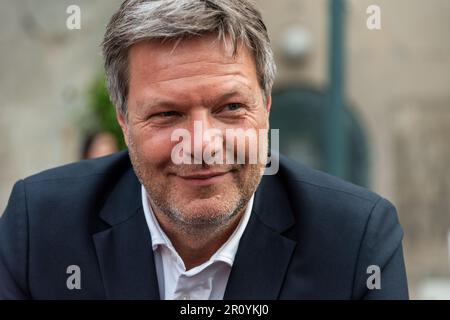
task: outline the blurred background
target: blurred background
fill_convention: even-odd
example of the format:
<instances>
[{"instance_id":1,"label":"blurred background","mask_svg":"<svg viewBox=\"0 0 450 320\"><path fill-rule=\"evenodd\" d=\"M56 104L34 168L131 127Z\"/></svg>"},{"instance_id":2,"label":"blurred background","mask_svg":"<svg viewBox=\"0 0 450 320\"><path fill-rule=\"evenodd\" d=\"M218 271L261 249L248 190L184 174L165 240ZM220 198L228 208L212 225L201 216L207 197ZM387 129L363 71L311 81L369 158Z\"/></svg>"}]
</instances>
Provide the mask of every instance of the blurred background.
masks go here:
<instances>
[{"instance_id":1,"label":"blurred background","mask_svg":"<svg viewBox=\"0 0 450 320\"><path fill-rule=\"evenodd\" d=\"M450 0L277 0L257 0L269 30L278 66L278 76L274 87L271 127L280 129L280 151L302 162L371 189L392 201L396 206L405 232L404 249L411 297L417 299L450 299L450 41ZM42 170L88 157L95 157L124 148L104 86L100 45L109 18L122 0L0 0L0 214L4 210L12 187L15 181ZM68 29L66 23L71 14L66 11L71 4L81 8L81 29Z\"/></svg>"}]
</instances>

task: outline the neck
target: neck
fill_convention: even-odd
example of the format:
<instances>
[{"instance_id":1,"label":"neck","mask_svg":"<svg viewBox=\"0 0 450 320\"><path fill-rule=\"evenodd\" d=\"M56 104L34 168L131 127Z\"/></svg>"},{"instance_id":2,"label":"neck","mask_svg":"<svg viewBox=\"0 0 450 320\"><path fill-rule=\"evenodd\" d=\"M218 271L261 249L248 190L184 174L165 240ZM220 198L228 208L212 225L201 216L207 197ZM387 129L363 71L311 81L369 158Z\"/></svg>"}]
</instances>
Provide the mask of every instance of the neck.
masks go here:
<instances>
[{"instance_id":1,"label":"neck","mask_svg":"<svg viewBox=\"0 0 450 320\"><path fill-rule=\"evenodd\" d=\"M199 232L194 234L188 232L171 221L168 217L158 210L154 210L155 215L162 229L167 235L183 261L187 270L191 269L209 260L214 253L227 241L237 227L245 211L245 207L232 219L226 225L215 228L212 231L209 227L205 232Z\"/></svg>"}]
</instances>

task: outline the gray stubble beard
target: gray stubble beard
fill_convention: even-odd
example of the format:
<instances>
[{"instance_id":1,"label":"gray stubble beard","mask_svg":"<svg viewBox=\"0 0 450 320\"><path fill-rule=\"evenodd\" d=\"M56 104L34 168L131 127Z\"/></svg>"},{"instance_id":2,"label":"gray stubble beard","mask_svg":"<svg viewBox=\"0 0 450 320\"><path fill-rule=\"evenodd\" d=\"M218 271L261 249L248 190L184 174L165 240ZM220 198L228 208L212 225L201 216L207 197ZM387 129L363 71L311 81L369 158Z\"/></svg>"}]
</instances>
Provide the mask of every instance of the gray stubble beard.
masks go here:
<instances>
[{"instance_id":1,"label":"gray stubble beard","mask_svg":"<svg viewBox=\"0 0 450 320\"><path fill-rule=\"evenodd\" d=\"M242 183L237 185L238 189L238 199L235 203L230 205L232 209L216 214L201 214L202 218L196 217L191 218L183 214L181 210L172 205L164 196L168 194L168 190L164 190L163 186L151 184L152 178L152 174L145 170L145 166L138 154L132 135L130 134L128 139L130 159L137 177L147 192L147 199L154 210L157 209L167 217L171 224L183 233L190 236L199 237L211 236L212 233L219 231L230 225L235 217L245 210L253 194L256 190L262 178L261 171L261 164L249 164L251 173L248 178L250 179L249 184Z\"/></svg>"}]
</instances>

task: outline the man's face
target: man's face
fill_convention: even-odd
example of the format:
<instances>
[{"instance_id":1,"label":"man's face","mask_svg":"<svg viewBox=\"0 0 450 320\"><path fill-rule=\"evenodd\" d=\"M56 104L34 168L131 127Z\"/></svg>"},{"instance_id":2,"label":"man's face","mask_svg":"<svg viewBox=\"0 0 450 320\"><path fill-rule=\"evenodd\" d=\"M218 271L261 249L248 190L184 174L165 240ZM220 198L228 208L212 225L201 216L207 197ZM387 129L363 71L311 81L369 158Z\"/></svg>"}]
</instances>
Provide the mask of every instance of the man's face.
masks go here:
<instances>
[{"instance_id":1,"label":"man's face","mask_svg":"<svg viewBox=\"0 0 450 320\"><path fill-rule=\"evenodd\" d=\"M195 124L201 124L203 131L214 128L223 134L223 153L238 152L235 148L227 151L225 133L227 129L267 129L270 98L265 102L257 78L255 64L250 52L242 45L235 57L212 35L181 41L174 50L174 42L147 41L132 45L129 54L128 122L122 115L117 116L124 133L135 172L150 195L152 206L174 222L189 228L225 225L233 216L242 211L259 183L262 164L204 164L174 164L171 153L179 141L170 141L175 129L186 129L192 139L191 147L183 151L185 156L194 160L196 154L202 155L205 149L214 150L220 140L208 139L206 135L200 137L194 131ZM265 152L267 148L267 140L261 143L247 140L246 149L254 142Z\"/></svg>"}]
</instances>

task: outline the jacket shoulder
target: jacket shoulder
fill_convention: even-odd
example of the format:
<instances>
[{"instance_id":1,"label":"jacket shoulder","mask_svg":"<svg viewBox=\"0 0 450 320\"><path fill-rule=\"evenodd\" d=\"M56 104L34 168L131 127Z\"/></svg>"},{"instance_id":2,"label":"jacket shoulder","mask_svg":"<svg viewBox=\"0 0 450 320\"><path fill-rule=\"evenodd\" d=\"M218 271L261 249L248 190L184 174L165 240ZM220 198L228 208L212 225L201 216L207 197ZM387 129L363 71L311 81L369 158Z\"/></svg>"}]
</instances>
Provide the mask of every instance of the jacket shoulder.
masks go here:
<instances>
[{"instance_id":1,"label":"jacket shoulder","mask_svg":"<svg viewBox=\"0 0 450 320\"><path fill-rule=\"evenodd\" d=\"M129 169L131 165L129 159L127 150L109 156L88 160L84 160L61 166L46 170L28 177L24 179L24 182L28 184L41 183L48 181L67 180L83 178L99 175L110 174L114 172L118 173L124 170Z\"/></svg>"},{"instance_id":2,"label":"jacket shoulder","mask_svg":"<svg viewBox=\"0 0 450 320\"><path fill-rule=\"evenodd\" d=\"M312 169L280 156L280 162L279 179L286 195L295 219L307 228L327 230L326 234L331 235L338 230L337 235L343 239L349 235L353 236L359 234L361 239L364 233L372 230L374 234L384 229L395 230L395 240L401 238L402 232L396 209L390 202L374 192L319 171Z\"/></svg>"},{"instance_id":3,"label":"jacket shoulder","mask_svg":"<svg viewBox=\"0 0 450 320\"><path fill-rule=\"evenodd\" d=\"M301 269L303 273L309 274L313 289L321 298L339 297L347 299L376 298L408 298L407 286L403 263L401 243L403 232L395 208L390 202L373 192L319 171L312 169L280 156L280 167L277 178L272 178L273 184L277 183L278 193L286 197L295 222L283 235L299 244L291 269ZM383 289L372 293L367 287L366 283L368 276L367 267L377 265L383 272ZM298 292L298 286L288 287L293 292ZM304 265L302 261L308 261L308 265Z\"/></svg>"},{"instance_id":4,"label":"jacket shoulder","mask_svg":"<svg viewBox=\"0 0 450 320\"><path fill-rule=\"evenodd\" d=\"M52 221L56 224L61 225L71 222L73 226L86 224L92 218L98 216L106 200L115 189L121 187L125 190L131 190L137 183L127 152L120 152L109 156L90 160L86 160L50 169L29 177L23 180L23 191L25 195L27 210L31 227L46 228L42 220Z\"/></svg>"},{"instance_id":5,"label":"jacket shoulder","mask_svg":"<svg viewBox=\"0 0 450 320\"><path fill-rule=\"evenodd\" d=\"M381 197L377 194L365 188L346 181L321 171L313 169L302 164L296 162L284 156L280 155L280 175L285 182L287 184L295 189L307 190L319 194L334 195L339 197L352 198L358 199L364 202L375 203L380 200Z\"/></svg>"}]
</instances>

